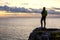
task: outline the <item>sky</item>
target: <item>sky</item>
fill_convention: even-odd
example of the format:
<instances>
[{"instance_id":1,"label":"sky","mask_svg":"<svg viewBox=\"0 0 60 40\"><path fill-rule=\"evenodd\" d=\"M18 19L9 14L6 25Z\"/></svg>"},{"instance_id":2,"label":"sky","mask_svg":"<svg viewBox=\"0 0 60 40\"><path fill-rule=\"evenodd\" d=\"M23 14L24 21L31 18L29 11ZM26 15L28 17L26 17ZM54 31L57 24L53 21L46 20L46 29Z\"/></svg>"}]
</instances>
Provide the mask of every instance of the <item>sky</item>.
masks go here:
<instances>
[{"instance_id":1,"label":"sky","mask_svg":"<svg viewBox=\"0 0 60 40\"><path fill-rule=\"evenodd\" d=\"M32 8L40 8L44 7L51 8L53 7L60 8L60 4L59 6L60 2L60 0L0 0L0 6L2 6L6 5L12 7L19 7Z\"/></svg>"},{"instance_id":2,"label":"sky","mask_svg":"<svg viewBox=\"0 0 60 40\"><path fill-rule=\"evenodd\" d=\"M60 0L0 0L0 6L3 6L6 5L10 7L24 7L24 8L35 8L35 9L39 9L44 7L46 7L46 8L60 8ZM4 16L5 17L5 16L13 16L14 15L16 16L17 14L16 13L14 14L14 13L6 13L6 12L2 12L0 11L0 16ZM20 14L20 17L21 15L26 15L26 14ZM12 14L10 15L10 14ZM16 14L16 15L15 14ZM19 14L18 14L19 15Z\"/></svg>"}]
</instances>

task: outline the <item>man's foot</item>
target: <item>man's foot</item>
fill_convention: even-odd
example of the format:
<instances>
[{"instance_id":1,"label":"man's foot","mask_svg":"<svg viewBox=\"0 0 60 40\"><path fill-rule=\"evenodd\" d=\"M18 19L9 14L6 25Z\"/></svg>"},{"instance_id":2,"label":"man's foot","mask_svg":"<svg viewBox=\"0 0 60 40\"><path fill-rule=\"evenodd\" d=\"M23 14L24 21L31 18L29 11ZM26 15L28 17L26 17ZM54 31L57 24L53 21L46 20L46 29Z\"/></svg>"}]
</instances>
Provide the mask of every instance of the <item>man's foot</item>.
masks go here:
<instances>
[{"instance_id":1,"label":"man's foot","mask_svg":"<svg viewBox=\"0 0 60 40\"><path fill-rule=\"evenodd\" d=\"M43 28L43 25L41 25L41 28Z\"/></svg>"}]
</instances>

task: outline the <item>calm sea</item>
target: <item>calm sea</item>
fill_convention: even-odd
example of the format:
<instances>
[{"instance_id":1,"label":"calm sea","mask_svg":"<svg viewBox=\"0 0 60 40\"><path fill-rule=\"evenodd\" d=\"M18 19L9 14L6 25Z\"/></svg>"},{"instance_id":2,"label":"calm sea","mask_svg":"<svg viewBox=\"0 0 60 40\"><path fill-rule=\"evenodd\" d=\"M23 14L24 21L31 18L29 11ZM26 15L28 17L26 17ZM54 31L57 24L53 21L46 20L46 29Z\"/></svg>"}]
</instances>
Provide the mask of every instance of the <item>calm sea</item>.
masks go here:
<instances>
[{"instance_id":1,"label":"calm sea","mask_svg":"<svg viewBox=\"0 0 60 40\"><path fill-rule=\"evenodd\" d=\"M34 29L38 27L40 27L40 18L0 18L0 40L27 40L29 36L29 35L32 31ZM60 18L47 18L46 23L47 21L46 28L60 28Z\"/></svg>"}]
</instances>

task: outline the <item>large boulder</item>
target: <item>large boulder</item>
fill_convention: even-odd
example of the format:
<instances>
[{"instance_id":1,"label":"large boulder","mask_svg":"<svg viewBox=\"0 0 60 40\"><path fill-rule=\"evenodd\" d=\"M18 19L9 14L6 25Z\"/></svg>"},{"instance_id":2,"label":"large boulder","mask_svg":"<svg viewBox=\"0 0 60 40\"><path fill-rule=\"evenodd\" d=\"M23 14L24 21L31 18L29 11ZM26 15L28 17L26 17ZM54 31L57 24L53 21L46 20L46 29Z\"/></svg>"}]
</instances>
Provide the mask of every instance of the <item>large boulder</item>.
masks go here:
<instances>
[{"instance_id":1,"label":"large boulder","mask_svg":"<svg viewBox=\"0 0 60 40\"><path fill-rule=\"evenodd\" d=\"M47 29L43 28L39 28L41 27L34 29L30 34L29 38L27 39L30 40L49 40L50 39L50 35L48 31L44 31Z\"/></svg>"}]
</instances>

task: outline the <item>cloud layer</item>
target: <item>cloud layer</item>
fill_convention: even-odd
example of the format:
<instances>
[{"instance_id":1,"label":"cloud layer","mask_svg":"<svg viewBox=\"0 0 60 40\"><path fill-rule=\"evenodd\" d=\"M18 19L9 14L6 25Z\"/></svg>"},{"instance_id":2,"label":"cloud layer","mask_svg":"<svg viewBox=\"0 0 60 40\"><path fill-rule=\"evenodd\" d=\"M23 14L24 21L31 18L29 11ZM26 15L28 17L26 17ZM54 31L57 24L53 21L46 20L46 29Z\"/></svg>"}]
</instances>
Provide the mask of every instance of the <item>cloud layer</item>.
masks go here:
<instances>
[{"instance_id":1,"label":"cloud layer","mask_svg":"<svg viewBox=\"0 0 60 40\"><path fill-rule=\"evenodd\" d=\"M12 12L13 14L13 12L16 13L20 12L29 13L41 13L42 9L35 9L31 8L27 9L29 8L19 7L11 7L4 5L6 6L0 6L0 11ZM60 12L54 11L56 10L60 10L60 8L53 8L49 10L47 10L49 14L50 13L55 13L60 14Z\"/></svg>"}]
</instances>

